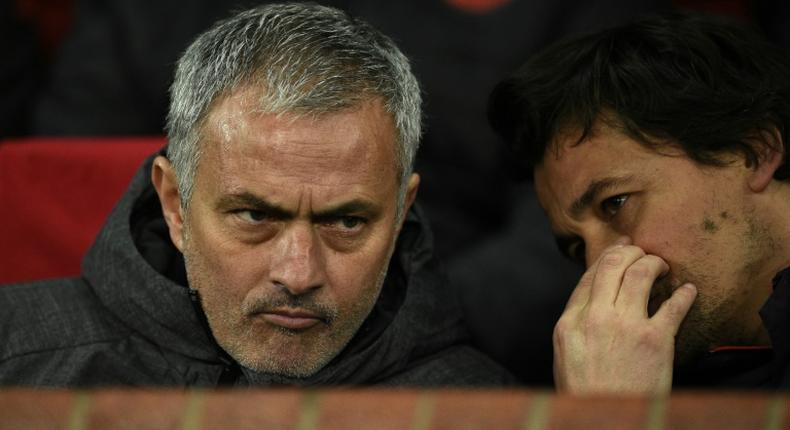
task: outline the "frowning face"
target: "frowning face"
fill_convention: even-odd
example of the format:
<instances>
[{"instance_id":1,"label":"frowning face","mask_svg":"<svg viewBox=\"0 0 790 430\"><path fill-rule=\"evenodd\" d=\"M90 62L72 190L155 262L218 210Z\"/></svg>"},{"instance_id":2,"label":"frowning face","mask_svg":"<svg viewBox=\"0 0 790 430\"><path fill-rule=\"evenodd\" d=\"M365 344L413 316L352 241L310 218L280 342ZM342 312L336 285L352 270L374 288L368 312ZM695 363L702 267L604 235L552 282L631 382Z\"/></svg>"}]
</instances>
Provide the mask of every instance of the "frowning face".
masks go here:
<instances>
[{"instance_id":1,"label":"frowning face","mask_svg":"<svg viewBox=\"0 0 790 430\"><path fill-rule=\"evenodd\" d=\"M208 116L201 144L202 153L182 235L170 233L184 254L190 286L198 290L213 334L221 346L242 365L263 372L302 377L313 374L329 362L349 342L371 310L379 294L400 225L396 218L398 178L395 155L396 131L391 117L376 98L354 109L313 117L255 113L251 107L252 94L242 91L217 103ZM407 207L412 202L417 186L416 174L407 188Z\"/></svg>"},{"instance_id":2,"label":"frowning face","mask_svg":"<svg viewBox=\"0 0 790 430\"><path fill-rule=\"evenodd\" d=\"M535 171L535 183L539 198L551 221L558 243L566 254L588 265L597 259L603 249L620 237L627 236L647 253L662 257L670 266L670 273L655 284L648 307L652 313L671 292L686 281L697 285L699 295L677 337L677 361L682 364L687 358L707 349L725 344L751 343L761 330L761 322L757 312L766 296L762 292L771 282L763 277L764 264L773 247L771 238L754 216L755 208L747 183L751 170L738 160L724 167L701 166L690 159L678 149L669 147L662 153L647 148L614 129L601 125L591 138L577 145L578 134L569 133L557 140L557 151L549 150L542 163Z\"/></svg>"}]
</instances>

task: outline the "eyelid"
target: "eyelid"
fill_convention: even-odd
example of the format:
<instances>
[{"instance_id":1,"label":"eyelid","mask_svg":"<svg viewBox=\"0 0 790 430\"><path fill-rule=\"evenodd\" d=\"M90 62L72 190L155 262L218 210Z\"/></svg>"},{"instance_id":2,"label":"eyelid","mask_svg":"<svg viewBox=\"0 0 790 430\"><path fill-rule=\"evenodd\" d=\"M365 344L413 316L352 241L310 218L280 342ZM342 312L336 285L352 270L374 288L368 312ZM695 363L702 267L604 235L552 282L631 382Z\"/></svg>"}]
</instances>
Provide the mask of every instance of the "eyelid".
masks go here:
<instances>
[{"instance_id":1,"label":"eyelid","mask_svg":"<svg viewBox=\"0 0 790 430\"><path fill-rule=\"evenodd\" d=\"M313 223L327 224L334 223L348 219L354 219L365 222L368 222L369 218L363 215L353 214L321 214L323 215L313 217Z\"/></svg>"},{"instance_id":2,"label":"eyelid","mask_svg":"<svg viewBox=\"0 0 790 430\"><path fill-rule=\"evenodd\" d=\"M327 220L327 223L332 224L336 224L340 223L341 224L348 220L352 220L357 222L357 226L351 228L357 228L358 225L360 228L367 224L368 220L362 216L352 215L343 215L341 216L334 217L331 219Z\"/></svg>"},{"instance_id":3,"label":"eyelid","mask_svg":"<svg viewBox=\"0 0 790 430\"><path fill-rule=\"evenodd\" d=\"M319 226L324 232L329 240L340 241L331 243L348 245L351 243L357 243L365 237L369 231L368 220L363 217L348 215L343 215L324 220ZM348 218L354 220L354 225L350 227L345 226L345 222Z\"/></svg>"},{"instance_id":4,"label":"eyelid","mask_svg":"<svg viewBox=\"0 0 790 430\"><path fill-rule=\"evenodd\" d=\"M604 204L604 203L613 201L613 200L621 198L625 198L627 199L629 195L628 193L620 193L616 194L613 194L606 197L601 200L600 204Z\"/></svg>"},{"instance_id":5,"label":"eyelid","mask_svg":"<svg viewBox=\"0 0 790 430\"><path fill-rule=\"evenodd\" d=\"M243 209L236 209L231 211L230 210L231 214L245 222L257 224L266 221L271 217L263 211L258 210L249 208L245 208ZM253 219L251 215L252 213L256 213L261 215L260 219Z\"/></svg>"},{"instance_id":6,"label":"eyelid","mask_svg":"<svg viewBox=\"0 0 790 430\"><path fill-rule=\"evenodd\" d=\"M611 218L617 216L620 210L627 202L630 198L630 193L621 193L612 195L601 200L598 207L602 215L606 218ZM612 214L607 205L614 202L619 199L623 199L623 201L616 206L616 211Z\"/></svg>"}]
</instances>

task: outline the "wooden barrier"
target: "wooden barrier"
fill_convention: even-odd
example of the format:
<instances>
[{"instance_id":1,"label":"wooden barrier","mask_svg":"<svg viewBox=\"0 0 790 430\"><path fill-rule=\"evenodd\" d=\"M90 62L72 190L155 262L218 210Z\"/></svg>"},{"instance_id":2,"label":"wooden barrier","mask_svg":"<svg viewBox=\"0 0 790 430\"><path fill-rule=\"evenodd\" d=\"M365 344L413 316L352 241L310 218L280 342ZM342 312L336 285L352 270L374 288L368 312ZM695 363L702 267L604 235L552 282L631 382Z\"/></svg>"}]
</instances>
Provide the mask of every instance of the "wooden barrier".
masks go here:
<instances>
[{"instance_id":1,"label":"wooden barrier","mask_svg":"<svg viewBox=\"0 0 790 430\"><path fill-rule=\"evenodd\" d=\"M416 430L531 429L537 430L586 429L717 429L790 429L789 397L784 394L750 392L746 393L678 392L667 398L638 398L606 397L574 398L543 391L503 390L474 391L442 390L400 390L348 389L314 390L280 389L258 390L99 390L75 391L12 389L0 390L0 429L262 429L326 430L339 429L412 429Z\"/></svg>"}]
</instances>

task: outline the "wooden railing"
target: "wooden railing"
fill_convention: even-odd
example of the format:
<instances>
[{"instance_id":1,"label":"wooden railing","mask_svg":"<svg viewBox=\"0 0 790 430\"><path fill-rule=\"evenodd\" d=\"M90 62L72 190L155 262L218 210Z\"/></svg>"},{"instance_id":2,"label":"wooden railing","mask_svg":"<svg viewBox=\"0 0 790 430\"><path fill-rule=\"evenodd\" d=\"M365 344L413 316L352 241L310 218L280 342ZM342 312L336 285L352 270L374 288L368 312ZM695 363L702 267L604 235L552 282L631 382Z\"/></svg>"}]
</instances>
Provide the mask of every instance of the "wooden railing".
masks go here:
<instances>
[{"instance_id":1,"label":"wooden railing","mask_svg":"<svg viewBox=\"0 0 790 430\"><path fill-rule=\"evenodd\" d=\"M462 430L467 429L645 429L649 430L672 429L790 429L789 397L784 394L745 392L740 393L678 392L667 398L639 398L617 397L576 398L556 395L547 391L491 390L487 391L338 389L324 390L273 389L265 390L117 390L111 389L80 391L13 389L0 389L0 429L293 429L297 430L366 429Z\"/></svg>"}]
</instances>

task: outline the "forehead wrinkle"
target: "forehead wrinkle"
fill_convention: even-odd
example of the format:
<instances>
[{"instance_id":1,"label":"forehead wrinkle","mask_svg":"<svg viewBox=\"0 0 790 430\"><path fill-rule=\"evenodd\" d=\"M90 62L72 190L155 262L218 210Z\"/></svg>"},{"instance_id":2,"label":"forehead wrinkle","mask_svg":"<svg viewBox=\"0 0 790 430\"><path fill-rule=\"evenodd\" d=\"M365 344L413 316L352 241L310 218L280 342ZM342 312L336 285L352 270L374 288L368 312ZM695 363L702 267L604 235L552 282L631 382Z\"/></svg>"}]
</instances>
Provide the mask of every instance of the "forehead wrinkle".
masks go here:
<instances>
[{"instance_id":1,"label":"forehead wrinkle","mask_svg":"<svg viewBox=\"0 0 790 430\"><path fill-rule=\"evenodd\" d=\"M209 125L204 142L210 144L214 160L213 169L222 192L236 192L243 190L259 193L268 200L281 205L290 204L289 210L307 211L321 208L325 203L332 204L354 198L377 200L377 191L389 186L389 181L397 182L397 163L393 151L381 150L396 143L390 141L389 128L383 126L381 121L370 122L370 118L379 120L378 112L367 113L368 122L360 129L356 124L360 118L352 116L364 106L323 115L302 115L286 112L279 114L256 113L245 109L242 95L237 94L222 101L210 112ZM332 189L339 186L345 190L341 192ZM383 169L380 160L388 161ZM303 190L310 190L309 195L303 195Z\"/></svg>"},{"instance_id":2,"label":"forehead wrinkle","mask_svg":"<svg viewBox=\"0 0 790 430\"><path fill-rule=\"evenodd\" d=\"M288 159L295 166L291 166L308 172L314 170L316 166L334 165L339 161L349 156L349 154L340 154L328 147L334 143L301 141L283 141L275 144L273 154L278 158Z\"/></svg>"},{"instance_id":3,"label":"forehead wrinkle","mask_svg":"<svg viewBox=\"0 0 790 430\"><path fill-rule=\"evenodd\" d=\"M278 130L270 130L271 134L268 143L279 152L281 157L289 157L293 160L303 160L304 165L297 166L300 172L308 172L315 168L316 164L332 166L344 157L328 146L345 146L360 167L366 167L377 154L381 145L389 136L381 134L389 130L383 130L379 111L369 115L376 115L376 127L371 133L376 139L372 142L362 140L362 131L349 126L344 122L327 122L327 118L349 115L359 112L368 105L382 103L376 98L349 108L331 112L319 113L292 111L269 113L258 110L260 89L241 87L233 90L217 99L209 111L204 130L208 132L205 140L215 140L223 150L230 150L234 147L243 147L258 143L258 137L249 122L268 118L285 123L291 127L278 126ZM288 132L300 122L308 123L321 129L331 130L338 135L338 128L342 131L343 139L337 142L311 141L310 135L298 136ZM393 173L397 176L397 161L396 152L397 142L393 142L393 148L388 148L391 152ZM384 121L389 124L392 120L389 115L385 115Z\"/></svg>"},{"instance_id":4,"label":"forehead wrinkle","mask_svg":"<svg viewBox=\"0 0 790 430\"><path fill-rule=\"evenodd\" d=\"M308 214L312 212L312 189L310 188L306 189L302 186L299 192L299 198L297 201L297 206L294 211L298 214L303 214L302 208L304 207Z\"/></svg>"},{"instance_id":5,"label":"forehead wrinkle","mask_svg":"<svg viewBox=\"0 0 790 430\"><path fill-rule=\"evenodd\" d=\"M249 201L258 200L268 205L271 205L288 212L294 216L299 216L302 212L303 207L310 214L313 206L313 197L311 188L300 187L296 192L298 196L295 207L288 205L295 200L286 198L284 199L277 195L277 193L271 194L263 194L258 191L251 190L241 185L236 184L223 191L220 201L235 201L233 200Z\"/></svg>"}]
</instances>

